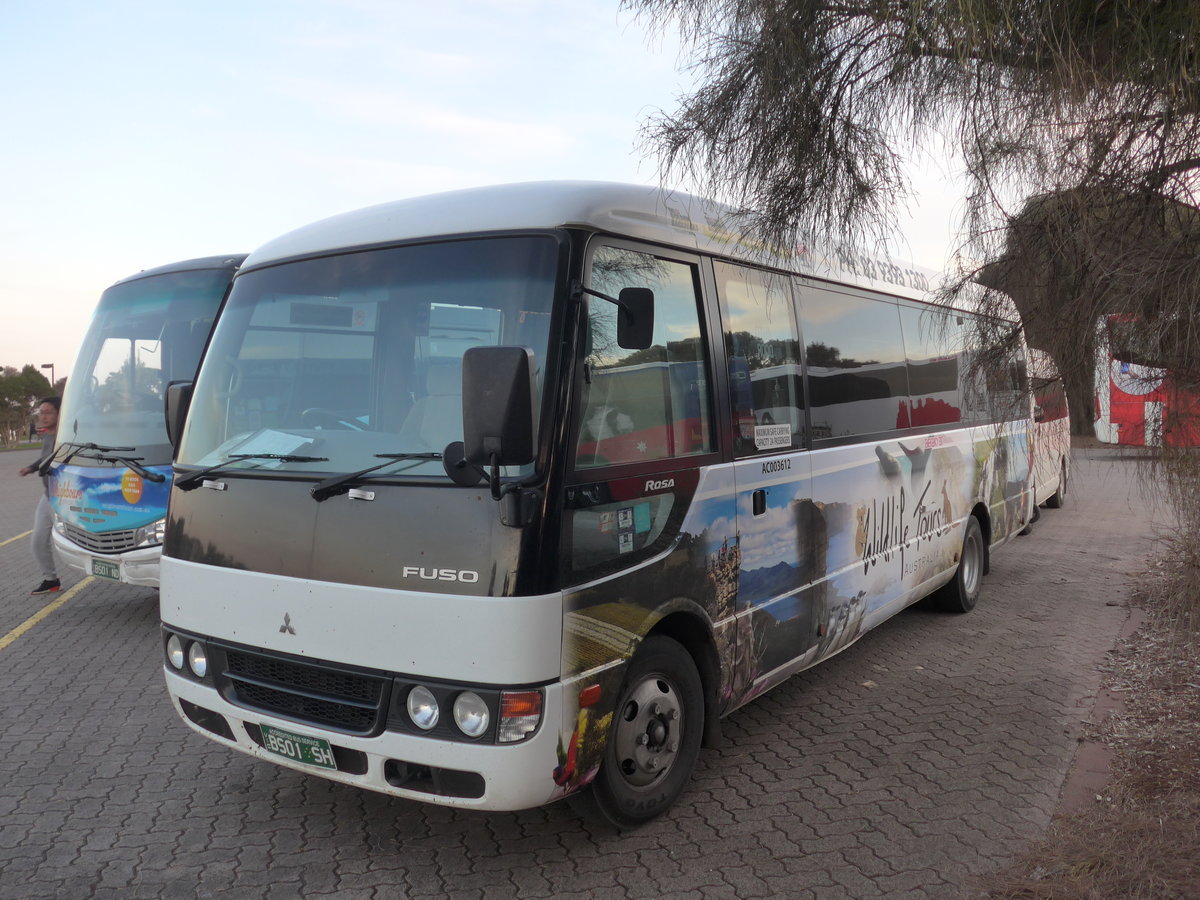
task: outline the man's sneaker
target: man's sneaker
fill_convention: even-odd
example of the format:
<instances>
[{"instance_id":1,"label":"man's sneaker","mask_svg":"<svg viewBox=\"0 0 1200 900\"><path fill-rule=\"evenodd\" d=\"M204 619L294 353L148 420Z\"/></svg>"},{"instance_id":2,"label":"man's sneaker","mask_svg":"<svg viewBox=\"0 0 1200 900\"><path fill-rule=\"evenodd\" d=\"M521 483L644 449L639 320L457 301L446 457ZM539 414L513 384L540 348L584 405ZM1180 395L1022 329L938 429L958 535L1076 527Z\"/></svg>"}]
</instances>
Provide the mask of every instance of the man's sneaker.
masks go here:
<instances>
[{"instance_id":1,"label":"man's sneaker","mask_svg":"<svg viewBox=\"0 0 1200 900\"><path fill-rule=\"evenodd\" d=\"M56 592L61 589L61 585L58 579L52 580L43 580L40 585L31 592L31 596L41 595Z\"/></svg>"}]
</instances>

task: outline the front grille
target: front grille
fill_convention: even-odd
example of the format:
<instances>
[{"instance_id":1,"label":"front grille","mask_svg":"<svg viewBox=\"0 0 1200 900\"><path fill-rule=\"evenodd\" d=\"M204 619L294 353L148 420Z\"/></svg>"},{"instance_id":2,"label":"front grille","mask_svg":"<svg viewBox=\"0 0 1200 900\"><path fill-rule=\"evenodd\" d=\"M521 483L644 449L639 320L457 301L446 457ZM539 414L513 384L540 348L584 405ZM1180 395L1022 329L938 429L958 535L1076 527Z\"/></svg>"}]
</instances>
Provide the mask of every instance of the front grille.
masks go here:
<instances>
[{"instance_id":1,"label":"front grille","mask_svg":"<svg viewBox=\"0 0 1200 900\"><path fill-rule=\"evenodd\" d=\"M389 680L383 677L316 664L298 662L232 648L224 648L223 691L229 701L248 708L285 716L292 719L358 734L374 733L382 728L384 712L387 707Z\"/></svg>"},{"instance_id":2,"label":"front grille","mask_svg":"<svg viewBox=\"0 0 1200 900\"><path fill-rule=\"evenodd\" d=\"M76 526L65 524L66 538L89 552L104 553L118 553L133 549L137 546L137 529L96 533L89 532Z\"/></svg>"}]
</instances>

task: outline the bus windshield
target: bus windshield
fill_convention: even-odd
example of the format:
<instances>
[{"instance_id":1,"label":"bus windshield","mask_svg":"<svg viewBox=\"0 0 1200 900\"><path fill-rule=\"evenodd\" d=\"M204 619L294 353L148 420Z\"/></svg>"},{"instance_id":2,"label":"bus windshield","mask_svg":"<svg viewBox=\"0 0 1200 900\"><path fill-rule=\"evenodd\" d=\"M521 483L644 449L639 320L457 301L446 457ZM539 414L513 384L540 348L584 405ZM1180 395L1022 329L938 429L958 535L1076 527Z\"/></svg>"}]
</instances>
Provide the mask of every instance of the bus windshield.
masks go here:
<instances>
[{"instance_id":1,"label":"bus windshield","mask_svg":"<svg viewBox=\"0 0 1200 900\"><path fill-rule=\"evenodd\" d=\"M362 251L293 262L244 273L235 282L199 380L178 456L179 464L304 472L348 472L378 467L373 477L392 475L446 477L438 455L451 443L462 439L461 359L470 346L523 346L533 350L540 398L559 255L557 239L543 235L484 238ZM379 465L384 454L395 457L395 465Z\"/></svg>"},{"instance_id":2,"label":"bus windshield","mask_svg":"<svg viewBox=\"0 0 1200 900\"><path fill-rule=\"evenodd\" d=\"M103 293L63 396L59 442L129 448L128 455L140 457L143 465L168 465L172 456L165 428L163 400L168 382L194 380L199 360L229 282L228 268L173 272L122 281ZM71 461L78 465L109 465L77 454Z\"/></svg>"}]
</instances>

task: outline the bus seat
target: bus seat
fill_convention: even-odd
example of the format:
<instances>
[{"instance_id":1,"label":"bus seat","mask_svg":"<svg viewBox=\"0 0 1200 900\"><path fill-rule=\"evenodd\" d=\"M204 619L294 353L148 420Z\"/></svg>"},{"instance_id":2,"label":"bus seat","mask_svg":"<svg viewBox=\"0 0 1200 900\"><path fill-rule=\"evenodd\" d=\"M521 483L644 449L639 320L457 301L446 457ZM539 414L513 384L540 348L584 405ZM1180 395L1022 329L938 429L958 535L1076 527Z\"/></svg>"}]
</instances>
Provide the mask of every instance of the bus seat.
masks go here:
<instances>
[{"instance_id":1,"label":"bus seat","mask_svg":"<svg viewBox=\"0 0 1200 900\"><path fill-rule=\"evenodd\" d=\"M455 359L448 362L429 363L425 378L426 392L415 400L399 431L400 444L403 451L428 449L441 452L449 442L463 439L462 411L462 377L461 360Z\"/></svg>"}]
</instances>

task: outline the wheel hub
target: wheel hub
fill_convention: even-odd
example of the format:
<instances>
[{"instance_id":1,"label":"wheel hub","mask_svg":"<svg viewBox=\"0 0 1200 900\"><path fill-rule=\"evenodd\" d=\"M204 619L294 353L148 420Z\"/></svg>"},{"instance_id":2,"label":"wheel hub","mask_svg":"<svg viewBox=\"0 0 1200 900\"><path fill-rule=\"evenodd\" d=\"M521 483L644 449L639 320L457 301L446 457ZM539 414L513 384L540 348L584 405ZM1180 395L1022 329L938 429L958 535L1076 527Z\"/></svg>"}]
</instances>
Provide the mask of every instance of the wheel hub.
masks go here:
<instances>
[{"instance_id":1,"label":"wheel hub","mask_svg":"<svg viewBox=\"0 0 1200 900\"><path fill-rule=\"evenodd\" d=\"M628 784L639 787L647 786L664 776L674 764L680 744L679 737L682 726L682 705L674 686L659 674L644 678L635 686L621 710L615 736L615 753L619 769Z\"/></svg>"}]
</instances>

